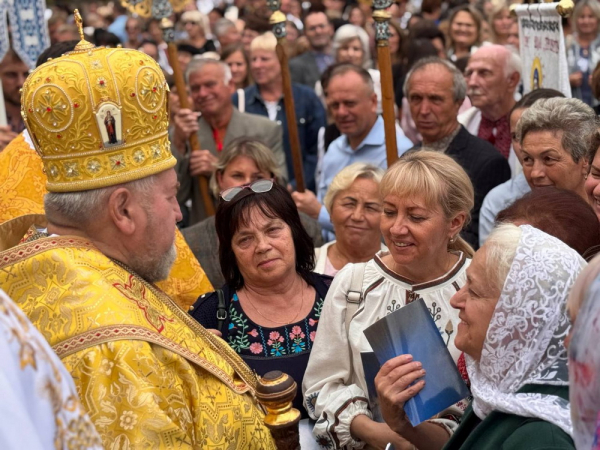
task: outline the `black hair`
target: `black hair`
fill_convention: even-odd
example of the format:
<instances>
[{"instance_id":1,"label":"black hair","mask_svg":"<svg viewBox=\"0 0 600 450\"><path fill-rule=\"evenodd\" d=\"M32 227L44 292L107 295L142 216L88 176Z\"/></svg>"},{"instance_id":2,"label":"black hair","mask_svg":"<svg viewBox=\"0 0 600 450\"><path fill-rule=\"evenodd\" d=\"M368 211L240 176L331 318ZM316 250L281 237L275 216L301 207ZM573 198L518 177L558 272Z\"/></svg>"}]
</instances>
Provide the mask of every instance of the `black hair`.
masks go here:
<instances>
[{"instance_id":1,"label":"black hair","mask_svg":"<svg viewBox=\"0 0 600 450\"><path fill-rule=\"evenodd\" d=\"M446 45L446 38L444 34L436 25L433 21L427 20L424 19L413 26L410 31L410 37L414 39L427 39L432 40L437 38L441 40L445 49Z\"/></svg>"},{"instance_id":2,"label":"black hair","mask_svg":"<svg viewBox=\"0 0 600 450\"><path fill-rule=\"evenodd\" d=\"M307 283L311 283L311 274L315 266L314 243L302 225L297 208L290 194L285 188L274 183L270 191L262 193L255 193L248 189L244 189L229 202L221 200L216 211L215 224L219 241L219 257L221 269L226 282L231 289L238 290L244 286L244 280L239 269L232 245L233 237L240 227L248 225L251 221L251 210L257 210L270 219L280 219L290 227L296 255L296 271Z\"/></svg>"},{"instance_id":3,"label":"black hair","mask_svg":"<svg viewBox=\"0 0 600 450\"><path fill-rule=\"evenodd\" d=\"M93 39L97 46L106 46L114 48L121 44L121 40L114 34L104 29L99 28L94 30Z\"/></svg>"},{"instance_id":4,"label":"black hair","mask_svg":"<svg viewBox=\"0 0 600 450\"><path fill-rule=\"evenodd\" d=\"M517 102L515 104L509 113L509 118L515 110L519 109L528 108L532 106L537 100L543 99L556 98L556 97L563 98L565 97L564 94L557 90L549 88L539 88L529 92L525 95Z\"/></svg>"},{"instance_id":5,"label":"black hair","mask_svg":"<svg viewBox=\"0 0 600 450\"><path fill-rule=\"evenodd\" d=\"M38 57L36 61L36 67L38 67L46 62L51 58L53 59L62 56L63 54L74 50L75 46L78 44L79 40L68 40L70 41L59 42L52 45L41 53Z\"/></svg>"}]
</instances>

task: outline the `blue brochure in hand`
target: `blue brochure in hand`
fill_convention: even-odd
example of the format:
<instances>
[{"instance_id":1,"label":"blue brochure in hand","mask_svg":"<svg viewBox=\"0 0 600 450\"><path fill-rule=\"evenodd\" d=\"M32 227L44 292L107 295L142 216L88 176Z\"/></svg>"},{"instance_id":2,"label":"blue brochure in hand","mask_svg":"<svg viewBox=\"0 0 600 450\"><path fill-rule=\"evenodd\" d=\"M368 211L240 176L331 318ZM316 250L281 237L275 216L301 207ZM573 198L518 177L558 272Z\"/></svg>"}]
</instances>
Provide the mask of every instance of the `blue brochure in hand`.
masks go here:
<instances>
[{"instance_id":1,"label":"blue brochure in hand","mask_svg":"<svg viewBox=\"0 0 600 450\"><path fill-rule=\"evenodd\" d=\"M404 405L405 412L412 425L415 426L437 414L448 407L470 395L469 391L460 375L457 368L423 299L419 299L395 311L364 330L365 334L381 365L390 359L403 354L412 354L414 361L420 361L426 372L426 385L419 393Z\"/></svg>"}]
</instances>

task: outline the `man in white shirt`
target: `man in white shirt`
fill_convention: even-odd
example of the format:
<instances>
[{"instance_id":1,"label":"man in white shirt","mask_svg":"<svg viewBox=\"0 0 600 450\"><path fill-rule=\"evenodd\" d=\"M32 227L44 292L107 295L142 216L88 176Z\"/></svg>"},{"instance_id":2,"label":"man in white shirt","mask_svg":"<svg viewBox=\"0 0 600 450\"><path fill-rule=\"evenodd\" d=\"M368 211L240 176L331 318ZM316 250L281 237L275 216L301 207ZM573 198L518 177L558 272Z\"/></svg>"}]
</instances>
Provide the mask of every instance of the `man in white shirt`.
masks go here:
<instances>
[{"instance_id":1,"label":"man in white shirt","mask_svg":"<svg viewBox=\"0 0 600 450\"><path fill-rule=\"evenodd\" d=\"M458 116L458 121L472 134L489 142L496 147L503 156L508 159L514 178L520 165L511 149L511 142L509 120L508 115L515 103L514 94L520 81L521 65L520 57L502 45L488 45L480 48L471 56L465 74L467 85L467 92L473 107Z\"/></svg>"}]
</instances>

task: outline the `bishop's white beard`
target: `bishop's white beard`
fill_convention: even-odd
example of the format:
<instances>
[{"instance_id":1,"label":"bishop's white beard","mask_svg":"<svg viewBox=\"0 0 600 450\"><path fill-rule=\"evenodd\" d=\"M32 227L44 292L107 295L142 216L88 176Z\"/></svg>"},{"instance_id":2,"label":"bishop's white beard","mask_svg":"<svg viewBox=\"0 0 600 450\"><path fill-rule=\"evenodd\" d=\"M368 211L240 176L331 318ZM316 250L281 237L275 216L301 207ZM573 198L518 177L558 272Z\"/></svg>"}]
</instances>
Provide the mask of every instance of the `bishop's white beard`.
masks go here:
<instances>
[{"instance_id":1,"label":"bishop's white beard","mask_svg":"<svg viewBox=\"0 0 600 450\"><path fill-rule=\"evenodd\" d=\"M131 258L130 257L129 265L131 269L147 281L153 283L163 280L167 278L177 256L177 252L175 244L174 242L167 252L160 254L153 250L149 251L144 254L138 254Z\"/></svg>"}]
</instances>

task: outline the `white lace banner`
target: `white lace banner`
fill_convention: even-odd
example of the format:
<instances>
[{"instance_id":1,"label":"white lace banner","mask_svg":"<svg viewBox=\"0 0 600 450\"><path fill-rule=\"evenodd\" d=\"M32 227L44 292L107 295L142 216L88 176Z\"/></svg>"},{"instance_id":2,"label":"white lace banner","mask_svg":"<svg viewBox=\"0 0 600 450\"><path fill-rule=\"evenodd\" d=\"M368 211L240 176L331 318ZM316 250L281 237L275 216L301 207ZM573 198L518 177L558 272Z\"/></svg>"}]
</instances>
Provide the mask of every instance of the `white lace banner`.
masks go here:
<instances>
[{"instance_id":1,"label":"white lace banner","mask_svg":"<svg viewBox=\"0 0 600 450\"><path fill-rule=\"evenodd\" d=\"M45 0L0 0L0 60L2 60L9 48L9 43L7 27L7 15L10 22L11 37L12 47L27 66L34 69L37 57L50 45L50 41L46 21L44 17L46 6Z\"/></svg>"},{"instance_id":2,"label":"white lace banner","mask_svg":"<svg viewBox=\"0 0 600 450\"><path fill-rule=\"evenodd\" d=\"M520 53L522 61L522 77L525 94L537 88L551 88L561 91L566 97L571 98L571 90L568 75L568 70L561 18L556 9L557 3L541 3L537 4L518 5L515 10L519 21Z\"/></svg>"}]
</instances>

